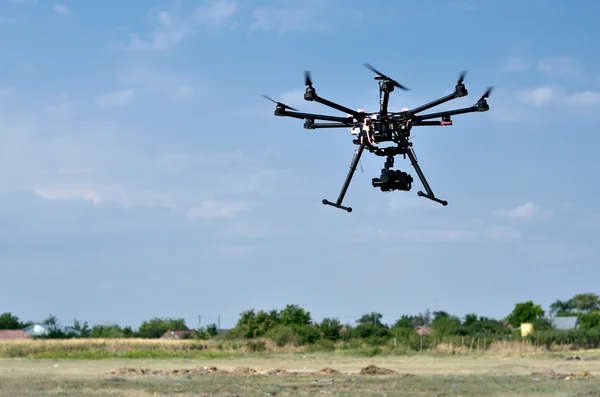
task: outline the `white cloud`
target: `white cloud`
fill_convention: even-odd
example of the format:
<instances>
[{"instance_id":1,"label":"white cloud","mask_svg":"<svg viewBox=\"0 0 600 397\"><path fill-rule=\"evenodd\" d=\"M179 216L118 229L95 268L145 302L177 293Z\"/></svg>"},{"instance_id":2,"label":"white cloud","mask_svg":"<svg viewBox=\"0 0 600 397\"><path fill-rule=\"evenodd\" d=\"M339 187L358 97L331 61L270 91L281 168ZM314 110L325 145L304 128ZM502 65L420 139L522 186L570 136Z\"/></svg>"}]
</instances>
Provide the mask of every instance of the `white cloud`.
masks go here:
<instances>
[{"instance_id":1,"label":"white cloud","mask_svg":"<svg viewBox=\"0 0 600 397\"><path fill-rule=\"evenodd\" d=\"M551 213L539 206L531 202L527 202L510 210L500 210L494 211L494 214L507 217L512 219L525 220L541 219L545 220L551 218Z\"/></svg>"},{"instance_id":2,"label":"white cloud","mask_svg":"<svg viewBox=\"0 0 600 397\"><path fill-rule=\"evenodd\" d=\"M130 41L126 48L130 51L139 52L155 51L162 52L169 50L172 46L177 44L194 34L197 25L201 25L222 26L228 23L233 15L237 10L237 3L230 0L216 0L210 2L209 6L197 8L190 18L180 18L172 15L167 11L162 11L158 13L157 21L158 25L153 31L148 39L144 40L134 33L129 33Z\"/></svg>"},{"instance_id":3,"label":"white cloud","mask_svg":"<svg viewBox=\"0 0 600 397\"><path fill-rule=\"evenodd\" d=\"M263 221L258 222L236 221L236 222L226 227L223 233L224 236L228 237L253 239L268 238L283 236L288 236L292 234L292 232L278 228L278 227L267 223Z\"/></svg>"},{"instance_id":4,"label":"white cloud","mask_svg":"<svg viewBox=\"0 0 600 397\"><path fill-rule=\"evenodd\" d=\"M196 219L209 220L223 218L232 218L240 213L248 211L253 207L246 202L234 201L205 200L197 206L190 209L187 216L192 219Z\"/></svg>"},{"instance_id":5,"label":"white cloud","mask_svg":"<svg viewBox=\"0 0 600 397\"><path fill-rule=\"evenodd\" d=\"M74 106L72 103L63 101L56 104L46 105L43 109L44 113L51 116L69 116L73 114Z\"/></svg>"},{"instance_id":6,"label":"white cloud","mask_svg":"<svg viewBox=\"0 0 600 397\"><path fill-rule=\"evenodd\" d=\"M474 230L451 229L424 229L418 230L408 230L397 233L396 236L399 241L410 242L436 243L451 242L472 242L477 239L477 235Z\"/></svg>"},{"instance_id":7,"label":"white cloud","mask_svg":"<svg viewBox=\"0 0 600 397\"><path fill-rule=\"evenodd\" d=\"M531 63L523 58L516 56L512 56L507 59L502 66L502 70L506 72L518 72L527 70L531 68Z\"/></svg>"},{"instance_id":8,"label":"white cloud","mask_svg":"<svg viewBox=\"0 0 600 397\"><path fill-rule=\"evenodd\" d=\"M600 93L587 90L585 91L571 94L565 98L566 103L574 106L587 107L600 107Z\"/></svg>"},{"instance_id":9,"label":"white cloud","mask_svg":"<svg viewBox=\"0 0 600 397\"><path fill-rule=\"evenodd\" d=\"M131 104L135 98L135 93L131 90L121 90L98 96L95 102L97 107L102 108L112 108L123 107L127 106Z\"/></svg>"},{"instance_id":10,"label":"white cloud","mask_svg":"<svg viewBox=\"0 0 600 397\"><path fill-rule=\"evenodd\" d=\"M254 20L250 27L250 30L261 30L266 31L273 30L277 31L280 35L293 31L310 30L325 30L329 29L327 24L319 22L318 17L314 11L315 4L307 5L306 4L301 7L289 8L278 8L267 6L255 8L252 12L252 16Z\"/></svg>"},{"instance_id":11,"label":"white cloud","mask_svg":"<svg viewBox=\"0 0 600 397\"><path fill-rule=\"evenodd\" d=\"M34 188L34 194L39 197L51 200L68 200L73 199L89 201L95 204L99 204L103 200L101 200L99 195L96 191L88 189L78 189L44 188Z\"/></svg>"},{"instance_id":12,"label":"white cloud","mask_svg":"<svg viewBox=\"0 0 600 397\"><path fill-rule=\"evenodd\" d=\"M235 1L227 0L218 0L216 1L212 1L210 5L206 7L199 7L194 13L192 18L194 22L216 26L222 26L228 23L238 9L238 5Z\"/></svg>"},{"instance_id":13,"label":"white cloud","mask_svg":"<svg viewBox=\"0 0 600 397\"><path fill-rule=\"evenodd\" d=\"M139 52L148 51L165 51L169 49L172 44L177 44L193 33L193 25L188 21L178 18L170 16L168 12L164 11L159 13L158 22L159 26L153 32L150 40L145 41L134 33L130 33L130 41L128 47L129 51L135 51Z\"/></svg>"},{"instance_id":14,"label":"white cloud","mask_svg":"<svg viewBox=\"0 0 600 397\"><path fill-rule=\"evenodd\" d=\"M538 69L542 71L551 77L576 77L582 73L582 69L576 60L572 58L566 57L555 57L551 58L542 59L538 61Z\"/></svg>"},{"instance_id":15,"label":"white cloud","mask_svg":"<svg viewBox=\"0 0 600 397\"><path fill-rule=\"evenodd\" d=\"M388 204L389 208L395 211L400 211L410 209L420 208L433 209L438 209L443 208L440 204L424 198L413 195L394 195L389 199Z\"/></svg>"},{"instance_id":16,"label":"white cloud","mask_svg":"<svg viewBox=\"0 0 600 397\"><path fill-rule=\"evenodd\" d=\"M2 99L6 98L10 96L14 93L14 89L11 87L6 87L4 88L0 88L0 99Z\"/></svg>"},{"instance_id":17,"label":"white cloud","mask_svg":"<svg viewBox=\"0 0 600 397\"><path fill-rule=\"evenodd\" d=\"M539 107L548 104L554 97L554 89L550 87L541 87L530 90L527 90L520 92L519 96L521 100L534 105L534 106Z\"/></svg>"},{"instance_id":18,"label":"white cloud","mask_svg":"<svg viewBox=\"0 0 600 397\"><path fill-rule=\"evenodd\" d=\"M183 84L175 89L170 98L173 100L179 101L183 101L191 99L195 94L195 90L192 86L187 84Z\"/></svg>"},{"instance_id":19,"label":"white cloud","mask_svg":"<svg viewBox=\"0 0 600 397\"><path fill-rule=\"evenodd\" d=\"M57 3L52 5L53 10L60 16L69 14L70 12L69 7L63 4L62 4Z\"/></svg>"},{"instance_id":20,"label":"white cloud","mask_svg":"<svg viewBox=\"0 0 600 397\"><path fill-rule=\"evenodd\" d=\"M128 85L136 85L142 90L155 94L159 94L170 100L177 101L182 101L192 99L196 94L196 89L190 83L186 82L184 77L179 73L160 70L151 67L144 63L138 62L133 63L128 63L122 66L117 75L117 78L120 83Z\"/></svg>"},{"instance_id":21,"label":"white cloud","mask_svg":"<svg viewBox=\"0 0 600 397\"><path fill-rule=\"evenodd\" d=\"M512 228L508 227L500 226L490 227L490 228L486 229L485 234L488 239L495 241L512 241L521 237L521 232Z\"/></svg>"}]
</instances>

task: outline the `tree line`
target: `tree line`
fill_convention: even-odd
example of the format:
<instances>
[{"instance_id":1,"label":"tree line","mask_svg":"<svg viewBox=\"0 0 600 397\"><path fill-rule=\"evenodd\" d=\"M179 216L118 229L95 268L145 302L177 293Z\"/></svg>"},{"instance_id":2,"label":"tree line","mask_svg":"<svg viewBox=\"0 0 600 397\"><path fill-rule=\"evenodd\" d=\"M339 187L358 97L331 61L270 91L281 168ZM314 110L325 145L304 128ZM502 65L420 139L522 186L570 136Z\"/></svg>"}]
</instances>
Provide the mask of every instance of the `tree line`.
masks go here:
<instances>
[{"instance_id":1,"label":"tree line","mask_svg":"<svg viewBox=\"0 0 600 397\"><path fill-rule=\"evenodd\" d=\"M290 304L279 310L275 309L268 311L250 309L242 312L234 328L220 333L215 323L196 329L191 328L180 318L154 318L143 322L136 330L129 326L122 327L117 324L94 325L90 327L87 322L75 321L69 328L57 327L59 323L57 316L49 315L41 324L47 324L52 331L45 338L159 338L168 331L181 330L192 331L183 338L237 340L245 340L264 337L274 341L281 346L288 344L298 345L332 343L356 340L365 341L375 346L389 343L391 339L410 341L417 337L415 331L418 326L425 327L432 333L418 338L471 337L484 337L490 340L518 335L514 328L524 323L533 323L535 331L529 337L549 343L556 340L585 340L587 344L600 344L600 296L592 293L582 293L564 301L558 300L551 304L548 312L532 301L516 303L512 312L502 319L489 318L472 313L461 318L442 310L431 312L427 310L416 315L404 315L389 324L382 323L382 313L374 312L363 315L353 323L342 323L337 317L327 317L318 322L313 320L309 311L297 305ZM558 335L549 317L575 316L579 318L579 329ZM0 315L0 329L23 329L34 323L23 322L16 316L9 312Z\"/></svg>"}]
</instances>

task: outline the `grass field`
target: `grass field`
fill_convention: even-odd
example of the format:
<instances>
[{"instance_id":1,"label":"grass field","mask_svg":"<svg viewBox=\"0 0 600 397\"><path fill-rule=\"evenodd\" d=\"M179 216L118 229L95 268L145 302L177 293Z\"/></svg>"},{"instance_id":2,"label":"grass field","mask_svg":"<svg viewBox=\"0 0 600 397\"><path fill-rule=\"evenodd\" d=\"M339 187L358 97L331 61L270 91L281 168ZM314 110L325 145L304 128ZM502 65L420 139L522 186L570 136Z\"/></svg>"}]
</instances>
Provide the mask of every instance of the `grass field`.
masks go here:
<instances>
[{"instance_id":1,"label":"grass field","mask_svg":"<svg viewBox=\"0 0 600 397\"><path fill-rule=\"evenodd\" d=\"M13 397L28 396L96 396L240 396L423 396L600 396L600 351L581 352L529 353L500 352L468 355L436 354L391 355L365 357L327 353L280 353L230 355L224 354L218 357L172 358L123 358L85 359L6 357L0 358L0 395Z\"/></svg>"}]
</instances>

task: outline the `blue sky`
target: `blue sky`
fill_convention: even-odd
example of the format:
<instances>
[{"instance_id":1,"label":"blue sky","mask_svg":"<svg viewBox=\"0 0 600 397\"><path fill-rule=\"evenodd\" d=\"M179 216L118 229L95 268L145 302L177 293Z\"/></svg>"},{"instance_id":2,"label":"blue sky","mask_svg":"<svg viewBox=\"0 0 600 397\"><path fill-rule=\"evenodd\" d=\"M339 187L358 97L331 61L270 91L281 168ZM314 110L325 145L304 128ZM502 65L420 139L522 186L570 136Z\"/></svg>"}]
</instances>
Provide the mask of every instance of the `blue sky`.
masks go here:
<instances>
[{"instance_id":1,"label":"blue sky","mask_svg":"<svg viewBox=\"0 0 600 397\"><path fill-rule=\"evenodd\" d=\"M40 321L51 311L67 324L75 317L95 323L113 322L135 326L154 316L183 317L194 327L200 314L204 325L221 317L221 327L233 326L242 310L281 308L290 302L307 308L316 320L333 315L348 323L373 310L384 314L385 322L429 309L503 317L519 302L530 299L545 306L580 292L598 292L600 196L597 122L600 118L600 61L596 55L598 2L528 1L375 1L368 7L357 1L117 1L56 3L39 0L2 0L0 7L0 279L0 312L10 311L26 320ZM322 198L336 200L355 149L348 130L304 130L301 120L274 117L274 105L259 95L265 94L299 109L337 115L342 113L303 100L303 70L310 70L318 94L355 109L378 110L378 87L365 61L412 89L392 93L391 110L416 106L450 93L461 70L469 70L465 82L470 95L440 107L446 109L473 105L489 85L494 85L489 112L455 116L452 128L418 127L413 129L415 153L435 193L450 203L446 208L415 195L422 187L408 160L397 159L395 167L411 173L416 181L411 192L383 193L370 184L379 175L384 159L365 154L344 201L355 209L351 214L321 204Z\"/></svg>"}]
</instances>

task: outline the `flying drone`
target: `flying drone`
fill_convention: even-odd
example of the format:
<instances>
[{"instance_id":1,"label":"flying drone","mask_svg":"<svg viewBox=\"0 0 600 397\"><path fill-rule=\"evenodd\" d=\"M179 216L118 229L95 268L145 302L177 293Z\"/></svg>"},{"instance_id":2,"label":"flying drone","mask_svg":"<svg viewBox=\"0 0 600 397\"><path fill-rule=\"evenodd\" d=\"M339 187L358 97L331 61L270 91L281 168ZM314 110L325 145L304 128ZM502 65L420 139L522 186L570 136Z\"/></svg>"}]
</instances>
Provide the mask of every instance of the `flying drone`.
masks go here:
<instances>
[{"instance_id":1,"label":"flying drone","mask_svg":"<svg viewBox=\"0 0 600 397\"><path fill-rule=\"evenodd\" d=\"M304 119L304 129L331 128L348 128L354 137L353 142L358 148L353 157L349 171L336 203L323 198L322 203L351 212L353 208L341 205L360 159L365 149L378 156L387 157L380 178L372 178L372 186L383 191L411 191L413 180L411 175L400 170L393 170L395 156L402 155L405 160L407 155L426 192L418 191L417 195L447 206L448 202L435 196L418 163L410 139L410 132L413 126L449 126L453 124L451 116L474 112L484 112L490 110L486 100L494 87L489 87L474 105L469 107L420 115L419 113L454 99L466 96L468 92L463 82L467 71L461 72L453 93L410 110L406 107L399 112L388 112L389 95L396 87L406 91L410 90L396 81L380 72L369 64L363 64L377 75L373 78L379 82L380 111L370 113L351 109L318 96L311 80L310 72L305 72L306 91L304 95L304 100L317 102L347 114L346 117L333 116L300 112L296 109L263 95L263 96L276 104L274 116ZM392 142L390 146L380 148L379 143Z\"/></svg>"}]
</instances>

